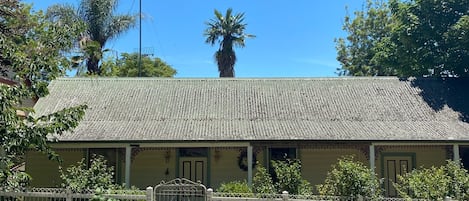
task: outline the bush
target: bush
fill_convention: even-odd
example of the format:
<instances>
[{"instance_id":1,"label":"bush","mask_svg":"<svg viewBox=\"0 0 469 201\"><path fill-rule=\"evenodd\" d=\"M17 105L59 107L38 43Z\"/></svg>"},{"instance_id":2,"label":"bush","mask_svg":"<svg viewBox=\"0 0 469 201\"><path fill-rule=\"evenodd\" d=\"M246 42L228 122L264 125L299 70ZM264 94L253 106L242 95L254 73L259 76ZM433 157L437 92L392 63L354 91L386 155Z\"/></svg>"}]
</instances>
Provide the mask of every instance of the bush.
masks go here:
<instances>
[{"instance_id":1,"label":"bush","mask_svg":"<svg viewBox=\"0 0 469 201\"><path fill-rule=\"evenodd\" d=\"M381 196L381 190L378 179L375 174L372 173L372 170L360 162L354 160L353 156L345 156L338 160L338 163L332 166L332 170L327 173L327 176L323 184L317 186L318 191L321 195L334 196L353 196L355 197L359 195L372 198L376 198Z\"/></svg>"},{"instance_id":2,"label":"bush","mask_svg":"<svg viewBox=\"0 0 469 201\"><path fill-rule=\"evenodd\" d=\"M230 182L221 184L220 188L217 189L217 192L228 193L239 193L248 194L252 194L252 191L246 181L234 181Z\"/></svg>"},{"instance_id":3,"label":"bush","mask_svg":"<svg viewBox=\"0 0 469 201\"><path fill-rule=\"evenodd\" d=\"M121 188L114 184L113 174L115 168L106 166L106 160L101 156L93 156L90 163L89 169L84 159L77 163L77 165L68 167L65 171L61 168L59 169L61 176L60 176L63 181L62 187L70 189L75 192L82 192L87 190L106 189L116 189Z\"/></svg>"},{"instance_id":4,"label":"bush","mask_svg":"<svg viewBox=\"0 0 469 201\"><path fill-rule=\"evenodd\" d=\"M312 188L310 183L302 178L301 171L301 163L298 159L293 160L287 159L284 161L272 161L272 164L276 178L276 188L278 193L281 193L283 191L287 191L291 194L298 195L305 195L312 195Z\"/></svg>"},{"instance_id":5,"label":"bush","mask_svg":"<svg viewBox=\"0 0 469 201\"><path fill-rule=\"evenodd\" d=\"M301 171L301 162L298 160L293 160L287 159L284 161L272 161L273 170L276 177L275 182L272 177L263 166L257 164L257 171L254 177L253 182L254 192L263 194L267 194L282 193L282 191L287 191L291 194L296 195L312 195L312 188L310 183L302 178Z\"/></svg>"},{"instance_id":6,"label":"bush","mask_svg":"<svg viewBox=\"0 0 469 201\"><path fill-rule=\"evenodd\" d=\"M23 189L29 186L31 181L31 179L30 175L24 172L16 171L12 171L8 172L9 176L6 176L2 175L6 173L0 171L0 177L4 176L5 178L7 178L4 183L0 185L0 190L5 191L15 191Z\"/></svg>"},{"instance_id":7,"label":"bush","mask_svg":"<svg viewBox=\"0 0 469 201\"><path fill-rule=\"evenodd\" d=\"M272 179L271 175L267 172L267 169L260 164L257 164L256 168L256 172L253 179L253 188L255 193L266 194L272 194L276 193L276 190L274 185Z\"/></svg>"},{"instance_id":8,"label":"bush","mask_svg":"<svg viewBox=\"0 0 469 201\"><path fill-rule=\"evenodd\" d=\"M462 200L469 200L469 177L468 172L463 166L460 162L456 162L454 161L448 160L446 165L445 168L446 172L451 179L451 183L449 185L449 192L448 196L452 197L453 199Z\"/></svg>"},{"instance_id":9,"label":"bush","mask_svg":"<svg viewBox=\"0 0 469 201\"><path fill-rule=\"evenodd\" d=\"M454 199L461 200L469 200L469 177L466 170L457 162L451 161L447 161L446 165L438 167L423 168L422 167L406 174L402 176L398 176L398 182L394 184L394 186L401 197L408 198L439 200L441 200L448 196Z\"/></svg>"}]
</instances>

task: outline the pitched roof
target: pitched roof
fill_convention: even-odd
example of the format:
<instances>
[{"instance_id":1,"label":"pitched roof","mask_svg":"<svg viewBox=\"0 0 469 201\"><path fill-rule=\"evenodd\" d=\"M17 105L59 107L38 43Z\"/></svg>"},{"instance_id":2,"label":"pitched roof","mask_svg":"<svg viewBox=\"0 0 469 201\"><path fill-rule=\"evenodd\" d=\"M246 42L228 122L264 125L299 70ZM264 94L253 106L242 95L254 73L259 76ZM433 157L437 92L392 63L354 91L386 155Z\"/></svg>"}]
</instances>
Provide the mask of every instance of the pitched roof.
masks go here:
<instances>
[{"instance_id":1,"label":"pitched roof","mask_svg":"<svg viewBox=\"0 0 469 201\"><path fill-rule=\"evenodd\" d=\"M89 106L84 119L73 133L68 133L58 138L64 141L171 141L222 140L232 141L245 140L427 140L469 140L469 134L467 93L458 93L465 88L458 87L463 81L465 87L469 86L466 79L441 80L433 79L411 80L401 80L391 77L364 77L360 78L264 79L169 79L147 78L65 78L52 81L49 86L50 95L39 100L35 107L37 114L45 114L67 107L85 103Z\"/></svg>"}]
</instances>

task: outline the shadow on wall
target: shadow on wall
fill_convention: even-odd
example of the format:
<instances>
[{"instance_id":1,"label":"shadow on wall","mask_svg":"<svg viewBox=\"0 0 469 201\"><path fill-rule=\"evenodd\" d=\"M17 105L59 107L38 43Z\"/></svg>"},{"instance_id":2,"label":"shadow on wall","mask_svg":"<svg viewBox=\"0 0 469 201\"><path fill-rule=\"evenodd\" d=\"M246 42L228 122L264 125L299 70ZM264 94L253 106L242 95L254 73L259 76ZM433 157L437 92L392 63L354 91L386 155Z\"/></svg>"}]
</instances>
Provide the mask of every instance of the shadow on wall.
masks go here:
<instances>
[{"instance_id":1,"label":"shadow on wall","mask_svg":"<svg viewBox=\"0 0 469 201\"><path fill-rule=\"evenodd\" d=\"M406 81L410 81L412 86L418 88L422 90L420 94L424 100L433 110L438 111L442 110L444 107L446 105L453 110L460 113L459 119L464 122L469 122L469 78L416 78L412 79L403 79Z\"/></svg>"}]
</instances>

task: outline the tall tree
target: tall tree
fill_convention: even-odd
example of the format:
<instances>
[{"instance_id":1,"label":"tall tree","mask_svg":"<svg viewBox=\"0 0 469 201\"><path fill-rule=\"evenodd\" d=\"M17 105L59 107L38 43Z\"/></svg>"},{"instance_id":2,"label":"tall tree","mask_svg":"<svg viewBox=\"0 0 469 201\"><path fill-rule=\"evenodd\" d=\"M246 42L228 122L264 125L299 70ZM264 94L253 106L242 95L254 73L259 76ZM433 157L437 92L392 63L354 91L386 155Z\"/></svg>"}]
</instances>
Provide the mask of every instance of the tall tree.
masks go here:
<instances>
[{"instance_id":1,"label":"tall tree","mask_svg":"<svg viewBox=\"0 0 469 201\"><path fill-rule=\"evenodd\" d=\"M384 0L367 0L364 9L365 10L355 11L353 20L349 14L346 15L342 29L348 33L347 38L340 38L336 39L336 47L338 54L337 59L343 68L337 70L339 75L368 76L395 75L395 70L392 68L387 68L376 61L379 57L383 56L380 52L380 43L389 38L392 21L390 10Z\"/></svg>"},{"instance_id":2,"label":"tall tree","mask_svg":"<svg viewBox=\"0 0 469 201\"><path fill-rule=\"evenodd\" d=\"M102 52L106 42L117 37L134 26L136 21L135 15L117 15L115 14L118 4L118 0L81 0L79 7L75 9L73 6L65 4L51 6L47 11L48 18L54 21L62 22L64 24L72 23L77 21L86 24L86 30L78 39L80 46L80 48L84 50L84 57L86 60L86 66L89 74L95 74L99 75L101 71L99 64L102 57ZM89 51L93 49L93 53Z\"/></svg>"},{"instance_id":3,"label":"tall tree","mask_svg":"<svg viewBox=\"0 0 469 201\"><path fill-rule=\"evenodd\" d=\"M24 173L17 172L11 168L19 156L23 155L28 150L37 150L45 153L51 158L58 158L48 143L51 137L69 131L78 125L78 121L83 117L86 106L83 105L64 109L55 113L38 116L31 115L22 117L17 114L18 110L34 112L31 108L20 107L23 100L46 96L48 92L47 85L49 81L63 74L63 66L67 66L67 59L61 56L61 52L69 50L72 46L72 39L77 37L79 26L73 25L63 25L47 21L42 13L30 13L30 6L22 4L17 0L0 1L0 68L14 75L17 85L0 84L0 188L17 187L29 177Z\"/></svg>"},{"instance_id":4,"label":"tall tree","mask_svg":"<svg viewBox=\"0 0 469 201\"><path fill-rule=\"evenodd\" d=\"M233 46L244 47L246 38L253 38L256 36L244 33L247 25L243 22L244 20L244 13L239 13L232 16L232 10L230 7L226 12L224 17L218 10L214 10L215 17L208 22L206 22L207 28L203 35L207 37L205 42L213 46L217 41L220 45L219 50L216 51L215 55L215 59L217 63L219 72L221 77L235 77L234 68L236 60L236 55L233 49Z\"/></svg>"},{"instance_id":5,"label":"tall tree","mask_svg":"<svg viewBox=\"0 0 469 201\"><path fill-rule=\"evenodd\" d=\"M338 60L342 63L341 75L387 75L410 76L433 76L438 77L453 76L460 77L469 75L469 39L468 35L469 27L469 0L436 0L432 1L420 0L411 0L407 1L391 0L387 4L380 0L374 0L375 7L366 6L367 15L363 15L364 11L358 12L350 24L350 17L346 15L344 27L348 34L346 43L344 39L338 39Z\"/></svg>"},{"instance_id":6,"label":"tall tree","mask_svg":"<svg viewBox=\"0 0 469 201\"><path fill-rule=\"evenodd\" d=\"M122 58L116 61L112 59L107 60L102 63L102 76L107 76L130 77L139 77L138 61L139 63L139 56L136 52L131 54L127 53L121 54ZM142 62L141 68L141 73L140 77L172 77L176 74L176 70L171 67L170 65L163 61L159 58L153 58L149 56L142 56L141 60Z\"/></svg>"},{"instance_id":7,"label":"tall tree","mask_svg":"<svg viewBox=\"0 0 469 201\"><path fill-rule=\"evenodd\" d=\"M396 68L399 74L403 75L414 76L428 75L429 76L469 76L469 43L467 34L469 30L468 24L469 14L469 0L435 0L431 1L423 0L404 1L392 0L390 4L393 16L396 20L393 29L393 35L391 39L394 45L391 54L394 58L391 62L396 64Z\"/></svg>"}]
</instances>

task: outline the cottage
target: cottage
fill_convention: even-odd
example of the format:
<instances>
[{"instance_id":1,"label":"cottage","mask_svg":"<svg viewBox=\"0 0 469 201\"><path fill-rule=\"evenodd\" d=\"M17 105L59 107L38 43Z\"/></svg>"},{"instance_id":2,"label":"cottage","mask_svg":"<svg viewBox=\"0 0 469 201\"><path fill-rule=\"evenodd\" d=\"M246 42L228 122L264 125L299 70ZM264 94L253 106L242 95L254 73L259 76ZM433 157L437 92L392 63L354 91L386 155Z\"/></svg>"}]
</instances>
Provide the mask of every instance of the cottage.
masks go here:
<instances>
[{"instance_id":1,"label":"cottage","mask_svg":"<svg viewBox=\"0 0 469 201\"><path fill-rule=\"evenodd\" d=\"M468 79L400 79L392 77L362 77L352 78L190 79L124 78L62 78L51 82L49 86L50 95L39 100L34 108L38 114L46 114L67 107L85 103L89 106L84 119L75 131L58 137L59 141L52 145L63 158L66 166L95 154L104 155L116 169L116 179L120 182L143 188L176 177L184 177L217 188L221 183L236 180L252 181L256 162L268 167L270 160L286 157L297 158L302 161L302 175L314 185L322 183L331 165L344 155L355 155L356 159L372 167L379 176L385 179L386 194L393 197L396 193L390 183L398 175L420 166L443 165L447 159L469 161L469 133L467 91ZM56 163L49 161L39 153L29 152L26 157L26 169L34 178L33 185L43 187L56 185L60 182Z\"/></svg>"}]
</instances>

